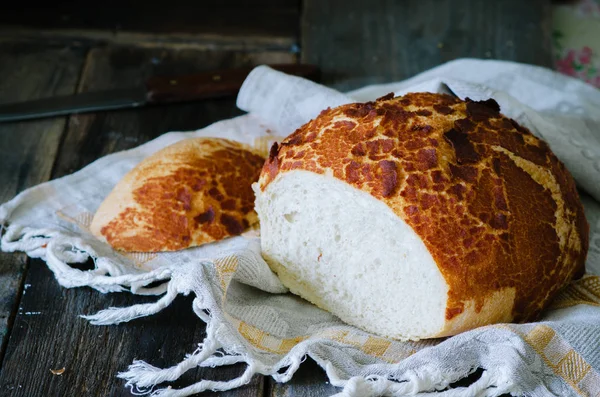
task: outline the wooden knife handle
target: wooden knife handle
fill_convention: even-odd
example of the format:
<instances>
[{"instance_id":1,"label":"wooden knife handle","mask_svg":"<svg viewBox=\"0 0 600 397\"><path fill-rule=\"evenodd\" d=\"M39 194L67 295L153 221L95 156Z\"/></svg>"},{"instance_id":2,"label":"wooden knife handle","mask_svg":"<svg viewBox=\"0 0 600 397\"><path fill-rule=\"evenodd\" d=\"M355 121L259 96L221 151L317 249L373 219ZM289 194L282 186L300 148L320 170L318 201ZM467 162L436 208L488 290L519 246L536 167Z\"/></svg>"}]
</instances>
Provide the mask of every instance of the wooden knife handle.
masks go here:
<instances>
[{"instance_id":1,"label":"wooden knife handle","mask_svg":"<svg viewBox=\"0 0 600 397\"><path fill-rule=\"evenodd\" d=\"M164 76L154 76L146 81L147 99L148 103L164 103L195 100L235 95L239 90L243 82L253 67L232 69L172 77ZM308 78L312 80L318 79L319 71L316 66L304 64L278 64L267 66L285 73Z\"/></svg>"}]
</instances>

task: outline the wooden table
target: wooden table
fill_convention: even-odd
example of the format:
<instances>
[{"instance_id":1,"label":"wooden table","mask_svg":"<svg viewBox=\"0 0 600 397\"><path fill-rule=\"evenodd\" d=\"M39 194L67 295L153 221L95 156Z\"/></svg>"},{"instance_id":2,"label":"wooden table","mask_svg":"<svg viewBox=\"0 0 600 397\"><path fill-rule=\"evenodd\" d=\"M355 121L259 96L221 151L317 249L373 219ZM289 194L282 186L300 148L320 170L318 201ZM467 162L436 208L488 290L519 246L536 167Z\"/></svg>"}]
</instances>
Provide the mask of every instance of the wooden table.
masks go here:
<instances>
[{"instance_id":1,"label":"wooden table","mask_svg":"<svg viewBox=\"0 0 600 397\"><path fill-rule=\"evenodd\" d=\"M122 8L75 10L59 4L49 11L0 10L0 103L134 85L154 74L173 74L264 63L303 62L319 64L323 73L322 83L344 90L368 84L399 80L457 57L497 58L547 66L551 65L549 31L550 0L521 1L437 0L373 1L344 0L264 1L251 2L227 0L211 6L190 6L181 1L171 1L169 11L146 4L146 14L132 8L129 1L120 1ZM70 289L60 288L43 262L20 254L0 253L0 332L3 338L0 350L0 396L129 396L129 392L115 375L126 368L135 357L160 367L176 364L204 338L205 326L191 311L191 298L179 298L160 314L117 326L95 327L77 316L112 306L122 306L155 300L123 293L104 295L88 288ZM74 172L107 153L131 148L171 130L191 130L240 114L233 97L192 103L0 124L0 203L30 186ZM308 359L290 383L277 385L270 377L256 376L248 386L223 394L229 396L308 396L333 394L336 389L326 383L324 372ZM181 387L203 378L228 379L242 373L242 365L229 368L200 368L187 372L173 387ZM53 375L49 370L64 368L62 376Z\"/></svg>"}]
</instances>

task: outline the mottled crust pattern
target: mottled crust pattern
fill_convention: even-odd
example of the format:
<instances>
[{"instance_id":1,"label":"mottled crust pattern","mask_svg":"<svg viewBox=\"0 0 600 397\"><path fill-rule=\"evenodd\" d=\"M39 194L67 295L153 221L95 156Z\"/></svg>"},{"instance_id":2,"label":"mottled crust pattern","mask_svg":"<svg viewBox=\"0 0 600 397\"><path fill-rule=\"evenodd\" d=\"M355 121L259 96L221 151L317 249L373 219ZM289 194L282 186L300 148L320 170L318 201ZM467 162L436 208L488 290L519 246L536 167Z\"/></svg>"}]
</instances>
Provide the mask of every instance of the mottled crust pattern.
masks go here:
<instances>
[{"instance_id":1,"label":"mottled crust pattern","mask_svg":"<svg viewBox=\"0 0 600 397\"><path fill-rule=\"evenodd\" d=\"M484 305L497 304L500 291L514 297L511 321L534 319L557 291L571 279L582 275L588 246L588 226L572 177L546 144L516 122L502 115L496 101L463 101L447 94L413 93L401 97L385 96L374 102L351 104L325 110L316 118L300 128L278 145L274 145L262 170L259 186L263 191L270 182L292 170L303 170L332 176L368 193L384 202L420 236L449 286L446 319L449 325L469 307L469 316L477 314Z\"/></svg>"},{"instance_id":2,"label":"mottled crust pattern","mask_svg":"<svg viewBox=\"0 0 600 397\"><path fill-rule=\"evenodd\" d=\"M210 138L195 138L183 140L159 151L141 162L119 182L97 211L91 225L91 232L118 250L141 252L174 251L215 241L231 236L241 234L244 229L257 222L257 216L254 210L254 195L250 185L258 179L264 159L244 145L224 139Z\"/></svg>"}]
</instances>

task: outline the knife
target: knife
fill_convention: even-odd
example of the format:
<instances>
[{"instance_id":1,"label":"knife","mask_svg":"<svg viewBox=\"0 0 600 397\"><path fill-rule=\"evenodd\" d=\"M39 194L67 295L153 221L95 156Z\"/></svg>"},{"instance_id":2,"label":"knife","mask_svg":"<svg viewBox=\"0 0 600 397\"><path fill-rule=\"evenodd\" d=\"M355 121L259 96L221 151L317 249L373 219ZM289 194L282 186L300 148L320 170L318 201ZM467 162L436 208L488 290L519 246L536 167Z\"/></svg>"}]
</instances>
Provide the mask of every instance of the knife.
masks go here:
<instances>
[{"instance_id":1,"label":"knife","mask_svg":"<svg viewBox=\"0 0 600 397\"><path fill-rule=\"evenodd\" d=\"M10 104L0 105L0 122L5 122L99 111L138 107L148 105L190 101L235 95L253 67L248 67L177 76L155 76L148 79L144 86L112 90L82 93L73 95L61 96ZM277 64L268 66L274 69L285 73L308 78L314 80L318 78L319 72L317 66L305 64Z\"/></svg>"}]
</instances>

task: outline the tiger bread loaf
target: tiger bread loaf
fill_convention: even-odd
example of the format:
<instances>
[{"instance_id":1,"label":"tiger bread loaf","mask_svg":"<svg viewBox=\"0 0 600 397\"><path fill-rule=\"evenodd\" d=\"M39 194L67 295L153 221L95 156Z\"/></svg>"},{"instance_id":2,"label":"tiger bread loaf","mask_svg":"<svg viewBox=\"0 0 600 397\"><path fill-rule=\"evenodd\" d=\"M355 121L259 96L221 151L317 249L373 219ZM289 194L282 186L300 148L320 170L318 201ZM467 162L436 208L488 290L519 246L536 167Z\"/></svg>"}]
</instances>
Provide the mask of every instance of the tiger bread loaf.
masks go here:
<instances>
[{"instance_id":1,"label":"tiger bread loaf","mask_svg":"<svg viewBox=\"0 0 600 397\"><path fill-rule=\"evenodd\" d=\"M588 226L572 177L547 145L513 120L502 115L496 101L464 101L448 95L413 92L401 97L385 96L374 102L350 104L327 110L272 148L255 188L263 255L282 282L292 291L348 323L381 336L407 340L448 336L486 324L533 320L565 284L582 275L588 246Z\"/></svg>"},{"instance_id":2,"label":"tiger bread loaf","mask_svg":"<svg viewBox=\"0 0 600 397\"><path fill-rule=\"evenodd\" d=\"M254 210L254 196L251 186L258 178L264 159L243 144L224 139L210 138L194 138L180 141L157 152L142 161L119 182L98 209L93 219L90 229L93 234L117 250L141 252L175 251L216 241L240 234L251 225L257 222L257 216Z\"/></svg>"}]
</instances>

